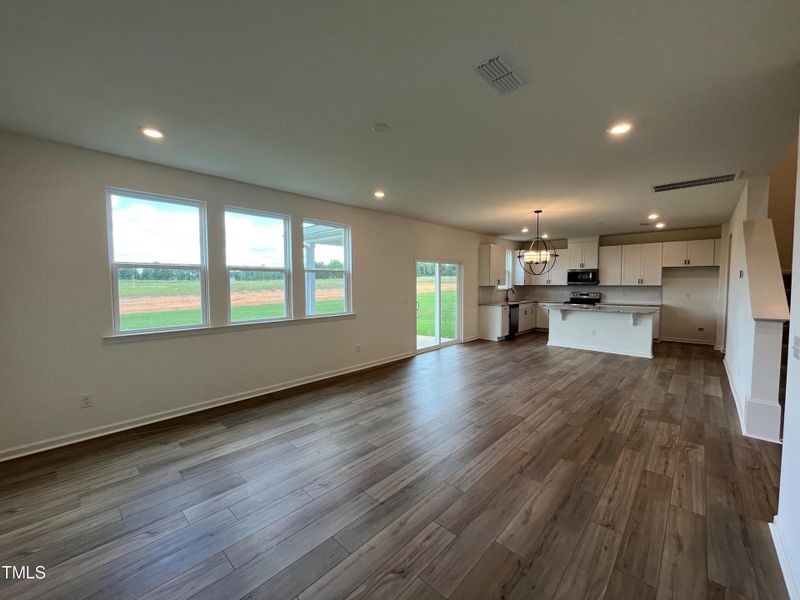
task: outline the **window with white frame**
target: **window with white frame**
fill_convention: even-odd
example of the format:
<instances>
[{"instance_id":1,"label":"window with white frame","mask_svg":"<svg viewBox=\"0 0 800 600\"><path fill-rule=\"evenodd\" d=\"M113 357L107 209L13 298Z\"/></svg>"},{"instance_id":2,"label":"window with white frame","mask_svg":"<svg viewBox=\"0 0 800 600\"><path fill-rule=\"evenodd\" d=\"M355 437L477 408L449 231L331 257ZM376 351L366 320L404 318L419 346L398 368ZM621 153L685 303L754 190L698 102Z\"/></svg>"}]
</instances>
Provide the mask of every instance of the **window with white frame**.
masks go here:
<instances>
[{"instance_id":1,"label":"window with white frame","mask_svg":"<svg viewBox=\"0 0 800 600\"><path fill-rule=\"evenodd\" d=\"M303 220L305 281L306 287L306 315L311 316L347 313L351 311L350 291L351 281L350 230L348 226L337 224Z\"/></svg>"},{"instance_id":2,"label":"window with white frame","mask_svg":"<svg viewBox=\"0 0 800 600\"><path fill-rule=\"evenodd\" d=\"M290 219L286 216L235 208L225 208L226 256L229 287L229 322L249 322L291 318L290 287L290 246L289 241Z\"/></svg>"},{"instance_id":3,"label":"window with white frame","mask_svg":"<svg viewBox=\"0 0 800 600\"><path fill-rule=\"evenodd\" d=\"M207 298L206 211L204 203L123 190L107 190L109 221L109 251L113 282L114 326L115 332L152 331L178 329L205 326L208 322Z\"/></svg>"},{"instance_id":4,"label":"window with white frame","mask_svg":"<svg viewBox=\"0 0 800 600\"><path fill-rule=\"evenodd\" d=\"M513 262L515 254L514 251L506 251L505 260L505 272L504 283L496 287L500 290L505 290L513 287Z\"/></svg>"}]
</instances>

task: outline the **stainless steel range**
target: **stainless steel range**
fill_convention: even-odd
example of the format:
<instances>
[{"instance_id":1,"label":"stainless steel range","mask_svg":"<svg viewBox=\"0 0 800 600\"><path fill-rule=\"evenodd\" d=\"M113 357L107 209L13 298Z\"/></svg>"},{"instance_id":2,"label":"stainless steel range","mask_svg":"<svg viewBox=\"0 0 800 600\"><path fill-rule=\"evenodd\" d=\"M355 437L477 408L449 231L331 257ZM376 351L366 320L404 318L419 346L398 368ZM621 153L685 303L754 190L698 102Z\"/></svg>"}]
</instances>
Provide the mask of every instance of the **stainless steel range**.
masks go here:
<instances>
[{"instance_id":1,"label":"stainless steel range","mask_svg":"<svg viewBox=\"0 0 800 600\"><path fill-rule=\"evenodd\" d=\"M564 303L566 304L581 305L594 306L600 302L600 292L582 292L574 291L570 293L570 299Z\"/></svg>"}]
</instances>

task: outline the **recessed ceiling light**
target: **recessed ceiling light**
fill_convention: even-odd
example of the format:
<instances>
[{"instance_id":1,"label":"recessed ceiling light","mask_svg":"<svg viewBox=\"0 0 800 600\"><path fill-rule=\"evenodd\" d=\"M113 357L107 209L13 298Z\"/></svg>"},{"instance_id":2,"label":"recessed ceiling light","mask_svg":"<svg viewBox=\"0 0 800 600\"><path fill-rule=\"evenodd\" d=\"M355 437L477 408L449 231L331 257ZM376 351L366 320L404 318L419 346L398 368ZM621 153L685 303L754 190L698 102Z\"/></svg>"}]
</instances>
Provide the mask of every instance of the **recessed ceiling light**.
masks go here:
<instances>
[{"instance_id":1,"label":"recessed ceiling light","mask_svg":"<svg viewBox=\"0 0 800 600\"><path fill-rule=\"evenodd\" d=\"M153 139L162 139L165 137L165 133L163 130L150 126L144 126L140 128L141 133L147 137Z\"/></svg>"},{"instance_id":2,"label":"recessed ceiling light","mask_svg":"<svg viewBox=\"0 0 800 600\"><path fill-rule=\"evenodd\" d=\"M385 192L382 190L376 190L374 193L374 197L378 199L381 199L385 197Z\"/></svg>"},{"instance_id":3,"label":"recessed ceiling light","mask_svg":"<svg viewBox=\"0 0 800 600\"><path fill-rule=\"evenodd\" d=\"M622 121L612 124L611 126L607 131L612 135L616 136L620 136L624 135L628 133L632 130L633 126L632 122L626 121Z\"/></svg>"},{"instance_id":4,"label":"recessed ceiling light","mask_svg":"<svg viewBox=\"0 0 800 600\"><path fill-rule=\"evenodd\" d=\"M390 126L385 123L376 123L371 126L371 131L374 133L384 133L390 131Z\"/></svg>"},{"instance_id":5,"label":"recessed ceiling light","mask_svg":"<svg viewBox=\"0 0 800 600\"><path fill-rule=\"evenodd\" d=\"M546 233L542 235L542 238L545 239L549 237L547 233Z\"/></svg>"},{"instance_id":6,"label":"recessed ceiling light","mask_svg":"<svg viewBox=\"0 0 800 600\"><path fill-rule=\"evenodd\" d=\"M525 227L521 229L522 234L523 233L526 233L530 230L526 227Z\"/></svg>"},{"instance_id":7,"label":"recessed ceiling light","mask_svg":"<svg viewBox=\"0 0 800 600\"><path fill-rule=\"evenodd\" d=\"M656 228L661 229L665 227L665 223L661 222L660 222L655 225Z\"/></svg>"},{"instance_id":8,"label":"recessed ceiling light","mask_svg":"<svg viewBox=\"0 0 800 600\"><path fill-rule=\"evenodd\" d=\"M658 218L659 216L659 215L655 213L651 213L653 214L648 215L648 219L650 220L654 220Z\"/></svg>"}]
</instances>

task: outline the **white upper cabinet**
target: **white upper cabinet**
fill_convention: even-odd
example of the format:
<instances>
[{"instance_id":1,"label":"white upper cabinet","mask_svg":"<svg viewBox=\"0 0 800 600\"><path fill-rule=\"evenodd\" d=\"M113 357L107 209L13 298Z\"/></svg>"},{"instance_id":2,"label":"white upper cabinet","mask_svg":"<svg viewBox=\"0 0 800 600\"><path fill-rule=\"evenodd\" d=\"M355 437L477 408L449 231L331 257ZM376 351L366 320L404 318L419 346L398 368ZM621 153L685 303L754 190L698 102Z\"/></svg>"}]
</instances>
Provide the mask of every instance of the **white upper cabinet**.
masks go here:
<instances>
[{"instance_id":1,"label":"white upper cabinet","mask_svg":"<svg viewBox=\"0 0 800 600\"><path fill-rule=\"evenodd\" d=\"M622 246L605 246L599 248L598 272L599 280L599 285L622 285Z\"/></svg>"},{"instance_id":2,"label":"white upper cabinet","mask_svg":"<svg viewBox=\"0 0 800 600\"><path fill-rule=\"evenodd\" d=\"M567 273L569 266L569 253L568 249L556 249L557 256L555 264L551 270L541 275L532 275L528 274L526 281L528 285L567 285Z\"/></svg>"},{"instance_id":3,"label":"white upper cabinet","mask_svg":"<svg viewBox=\"0 0 800 600\"><path fill-rule=\"evenodd\" d=\"M503 247L493 244L481 244L479 247L478 286L496 286L505 284L506 270L506 251Z\"/></svg>"},{"instance_id":4,"label":"white upper cabinet","mask_svg":"<svg viewBox=\"0 0 800 600\"><path fill-rule=\"evenodd\" d=\"M636 244L622 246L622 285L661 285L662 279L661 275L662 263L662 243L651 243L647 244Z\"/></svg>"},{"instance_id":5,"label":"white upper cabinet","mask_svg":"<svg viewBox=\"0 0 800 600\"><path fill-rule=\"evenodd\" d=\"M713 239L707 239L705 240L693 240L688 242L687 263L688 266L714 266L714 248L715 244Z\"/></svg>"},{"instance_id":6,"label":"white upper cabinet","mask_svg":"<svg viewBox=\"0 0 800 600\"><path fill-rule=\"evenodd\" d=\"M641 285L642 255L642 245L640 244L622 246L622 285Z\"/></svg>"},{"instance_id":7,"label":"white upper cabinet","mask_svg":"<svg viewBox=\"0 0 800 600\"><path fill-rule=\"evenodd\" d=\"M681 267L686 265L687 255L688 251L687 242L683 241L677 242L663 242L663 267Z\"/></svg>"},{"instance_id":8,"label":"white upper cabinet","mask_svg":"<svg viewBox=\"0 0 800 600\"><path fill-rule=\"evenodd\" d=\"M714 259L713 266L721 266L722 242L722 238L714 240Z\"/></svg>"},{"instance_id":9,"label":"white upper cabinet","mask_svg":"<svg viewBox=\"0 0 800 600\"><path fill-rule=\"evenodd\" d=\"M568 269L598 269L598 241L585 241L569 240L568 243L569 256Z\"/></svg>"},{"instance_id":10,"label":"white upper cabinet","mask_svg":"<svg viewBox=\"0 0 800 600\"><path fill-rule=\"evenodd\" d=\"M707 240L698 240L671 242L663 242L663 267L715 266L715 240L709 239Z\"/></svg>"},{"instance_id":11,"label":"white upper cabinet","mask_svg":"<svg viewBox=\"0 0 800 600\"><path fill-rule=\"evenodd\" d=\"M662 283L662 261L663 243L649 243L647 244L642 244L642 285L649 285L660 286Z\"/></svg>"},{"instance_id":12,"label":"white upper cabinet","mask_svg":"<svg viewBox=\"0 0 800 600\"><path fill-rule=\"evenodd\" d=\"M557 252L563 255L558 257L552 270L544 276L547 278L547 285L567 285L568 256L562 256L565 254L569 254L567 250L562 250Z\"/></svg>"}]
</instances>

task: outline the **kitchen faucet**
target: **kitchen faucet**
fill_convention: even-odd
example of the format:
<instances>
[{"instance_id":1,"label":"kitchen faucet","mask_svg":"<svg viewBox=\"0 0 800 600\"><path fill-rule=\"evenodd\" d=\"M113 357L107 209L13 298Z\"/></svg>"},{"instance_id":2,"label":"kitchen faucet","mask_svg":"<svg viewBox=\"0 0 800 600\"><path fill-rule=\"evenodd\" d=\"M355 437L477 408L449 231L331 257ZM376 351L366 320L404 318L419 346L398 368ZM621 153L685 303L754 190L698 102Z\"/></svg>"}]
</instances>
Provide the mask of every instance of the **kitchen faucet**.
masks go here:
<instances>
[{"instance_id":1,"label":"kitchen faucet","mask_svg":"<svg viewBox=\"0 0 800 600\"><path fill-rule=\"evenodd\" d=\"M509 292L515 294L515 289L514 291L513 287L510 287L506 289L506 296L505 300L507 304L509 301Z\"/></svg>"}]
</instances>

